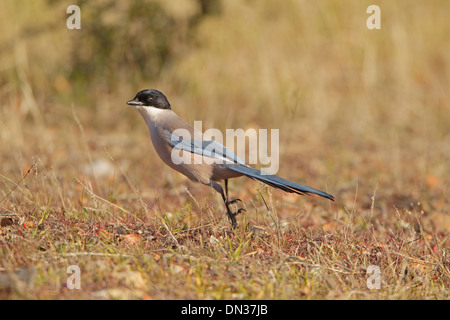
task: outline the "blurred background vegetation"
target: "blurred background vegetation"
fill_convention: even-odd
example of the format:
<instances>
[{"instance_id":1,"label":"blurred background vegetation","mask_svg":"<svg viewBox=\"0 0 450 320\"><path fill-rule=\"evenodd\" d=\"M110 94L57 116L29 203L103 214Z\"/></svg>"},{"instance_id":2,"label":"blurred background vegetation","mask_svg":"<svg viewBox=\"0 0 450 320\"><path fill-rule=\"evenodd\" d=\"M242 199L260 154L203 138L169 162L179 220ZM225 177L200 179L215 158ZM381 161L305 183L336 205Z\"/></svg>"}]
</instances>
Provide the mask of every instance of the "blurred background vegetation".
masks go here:
<instances>
[{"instance_id":1,"label":"blurred background vegetation","mask_svg":"<svg viewBox=\"0 0 450 320\"><path fill-rule=\"evenodd\" d=\"M334 0L310 1L199 0L69 1L39 0L3 0L0 15L0 122L1 174L13 180L21 176L34 159L39 159L39 167L54 173L54 177L69 184L52 201L67 204L74 178L82 175L85 164L93 164L98 158L110 163L112 157L136 184L156 188L164 181L181 179L160 164L149 144L145 125L139 115L124 104L138 91L147 88L157 88L167 95L175 111L188 121L205 120L204 128L280 128L281 176L330 191L343 203L354 203L356 193L369 201L372 193L395 195L422 201L432 208L432 202L437 199L445 204L440 210L448 213L448 190L450 154L450 22L450 2L443 0L421 1L376 1L381 9L381 30L368 30L366 8L374 1ZM66 7L76 3L81 9L81 30L68 30ZM49 182L35 186L43 190L41 203L46 203L54 190ZM102 189L121 192L117 173L115 181ZM5 195L11 185L6 178Z\"/></svg>"}]
</instances>

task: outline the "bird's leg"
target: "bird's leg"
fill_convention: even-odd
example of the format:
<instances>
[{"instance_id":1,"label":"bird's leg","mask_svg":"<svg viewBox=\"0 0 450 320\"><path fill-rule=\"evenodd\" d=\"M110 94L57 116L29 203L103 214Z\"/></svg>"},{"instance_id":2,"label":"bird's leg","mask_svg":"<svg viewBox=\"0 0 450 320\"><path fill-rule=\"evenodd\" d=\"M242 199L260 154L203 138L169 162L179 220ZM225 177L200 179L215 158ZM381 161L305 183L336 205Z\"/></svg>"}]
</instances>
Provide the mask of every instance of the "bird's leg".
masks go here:
<instances>
[{"instance_id":1,"label":"bird's leg","mask_svg":"<svg viewBox=\"0 0 450 320\"><path fill-rule=\"evenodd\" d=\"M232 204L233 204L239 201L239 202L243 203L241 199L237 198L236 199L228 200L229 199L228 194L228 179L225 179L225 188L226 200L224 200L228 211L232 211L229 209L229 205ZM237 215L243 211L247 212L246 211L245 208L239 208L236 212L232 213L234 216Z\"/></svg>"},{"instance_id":2,"label":"bird's leg","mask_svg":"<svg viewBox=\"0 0 450 320\"><path fill-rule=\"evenodd\" d=\"M235 219L236 214L231 211L229 207L227 199L224 193L222 191L221 193L222 197L225 204L227 210L227 214L231 222L232 226L232 227L234 230L237 226L236 217Z\"/></svg>"},{"instance_id":3,"label":"bird's leg","mask_svg":"<svg viewBox=\"0 0 450 320\"><path fill-rule=\"evenodd\" d=\"M239 199L234 199L230 201L228 201L228 183L226 179L225 181L225 193L224 191L220 184L214 181L210 181L209 185L213 187L216 191L220 193L223 199L225 206L226 206L227 214L231 222L232 226L233 229L237 227L236 216L238 214L243 211L247 211L243 208L242 208L234 212L230 209L229 205L239 201L243 202Z\"/></svg>"},{"instance_id":4,"label":"bird's leg","mask_svg":"<svg viewBox=\"0 0 450 320\"><path fill-rule=\"evenodd\" d=\"M228 179L225 179L225 183L224 181L225 187L225 191L226 199L228 202Z\"/></svg>"}]
</instances>

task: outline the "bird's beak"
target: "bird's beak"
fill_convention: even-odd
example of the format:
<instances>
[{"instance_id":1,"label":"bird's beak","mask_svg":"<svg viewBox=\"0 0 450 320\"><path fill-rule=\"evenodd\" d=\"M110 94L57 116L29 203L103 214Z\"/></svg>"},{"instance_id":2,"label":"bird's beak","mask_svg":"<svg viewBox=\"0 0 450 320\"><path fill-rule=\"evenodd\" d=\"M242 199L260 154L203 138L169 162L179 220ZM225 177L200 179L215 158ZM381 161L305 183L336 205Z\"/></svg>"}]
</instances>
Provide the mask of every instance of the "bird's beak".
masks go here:
<instances>
[{"instance_id":1,"label":"bird's beak","mask_svg":"<svg viewBox=\"0 0 450 320\"><path fill-rule=\"evenodd\" d=\"M138 106L142 106L143 104L142 102L138 101L137 101L134 99L127 102L128 105Z\"/></svg>"}]
</instances>

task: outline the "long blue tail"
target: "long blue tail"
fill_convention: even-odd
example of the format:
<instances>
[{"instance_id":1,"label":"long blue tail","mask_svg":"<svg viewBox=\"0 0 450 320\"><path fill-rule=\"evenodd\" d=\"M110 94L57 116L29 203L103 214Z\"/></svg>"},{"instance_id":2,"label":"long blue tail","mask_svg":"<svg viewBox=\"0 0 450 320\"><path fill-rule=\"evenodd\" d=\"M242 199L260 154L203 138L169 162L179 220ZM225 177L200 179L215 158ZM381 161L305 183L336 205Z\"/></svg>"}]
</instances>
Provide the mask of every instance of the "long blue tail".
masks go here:
<instances>
[{"instance_id":1,"label":"long blue tail","mask_svg":"<svg viewBox=\"0 0 450 320\"><path fill-rule=\"evenodd\" d=\"M319 190L306 186L296 183L274 175L263 174L260 170L245 165L237 164L225 164L223 165L232 170L243 174L249 177L256 179L269 185L276 188L292 193L296 193L300 195L308 194L312 193L321 196L330 200L334 201L334 196L331 195Z\"/></svg>"}]
</instances>

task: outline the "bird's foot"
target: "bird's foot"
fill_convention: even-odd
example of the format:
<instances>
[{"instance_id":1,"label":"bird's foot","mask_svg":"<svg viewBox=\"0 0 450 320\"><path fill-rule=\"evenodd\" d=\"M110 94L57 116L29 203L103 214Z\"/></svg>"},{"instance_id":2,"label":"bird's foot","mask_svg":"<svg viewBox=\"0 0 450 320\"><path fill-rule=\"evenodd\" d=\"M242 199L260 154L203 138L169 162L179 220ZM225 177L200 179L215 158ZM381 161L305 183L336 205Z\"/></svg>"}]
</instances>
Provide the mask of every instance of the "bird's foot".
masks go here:
<instances>
[{"instance_id":1,"label":"bird's foot","mask_svg":"<svg viewBox=\"0 0 450 320\"><path fill-rule=\"evenodd\" d=\"M233 204L237 202L241 202L243 204L242 200L238 198L234 199L231 200L227 201L226 202L227 207L229 204Z\"/></svg>"},{"instance_id":2,"label":"bird's foot","mask_svg":"<svg viewBox=\"0 0 450 320\"><path fill-rule=\"evenodd\" d=\"M236 202L240 202L243 204L242 200L237 198L225 202L227 208L227 212L228 216L231 221L232 227L234 229L237 227L236 216L242 212L246 212L246 209L244 208L239 208L235 211L232 211L229 206L231 204L235 204Z\"/></svg>"},{"instance_id":3,"label":"bird's foot","mask_svg":"<svg viewBox=\"0 0 450 320\"><path fill-rule=\"evenodd\" d=\"M226 202L226 206L227 206L229 212L234 216L235 216L242 212L246 212L246 209L243 207L238 209L236 205L237 210L233 212L229 209L229 205L231 204L235 204L235 203L239 202L243 205L244 205L241 199L237 198L235 199L233 199Z\"/></svg>"}]
</instances>

